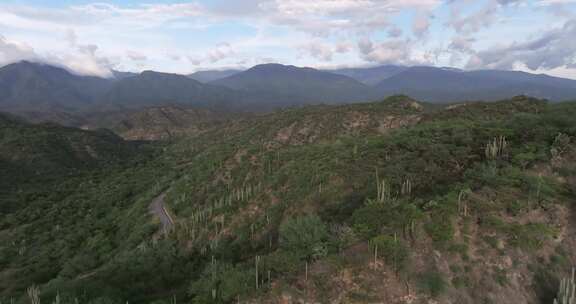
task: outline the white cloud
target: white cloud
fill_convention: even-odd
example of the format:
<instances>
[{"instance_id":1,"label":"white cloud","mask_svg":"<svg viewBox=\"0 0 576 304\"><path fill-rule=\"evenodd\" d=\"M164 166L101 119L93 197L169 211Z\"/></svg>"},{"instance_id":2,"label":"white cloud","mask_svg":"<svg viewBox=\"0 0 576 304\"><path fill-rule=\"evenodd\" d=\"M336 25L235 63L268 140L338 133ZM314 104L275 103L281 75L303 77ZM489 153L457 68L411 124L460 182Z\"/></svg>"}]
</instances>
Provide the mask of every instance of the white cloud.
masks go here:
<instances>
[{"instance_id":1,"label":"white cloud","mask_svg":"<svg viewBox=\"0 0 576 304\"><path fill-rule=\"evenodd\" d=\"M0 5L0 24L10 28L21 28L33 30L62 30L68 28L82 28L111 26L118 30L152 28L163 25L169 21L200 16L206 13L201 5L194 3L160 4L144 4L127 7L104 3L91 3L83 5L77 5L61 8L53 8L18 5Z\"/></svg>"},{"instance_id":2,"label":"white cloud","mask_svg":"<svg viewBox=\"0 0 576 304\"><path fill-rule=\"evenodd\" d=\"M96 44L80 44L78 41L78 37L75 30L67 29L65 39L69 46L68 51L60 53L52 53L39 60L65 67L74 72L84 75L91 75L104 77L108 77L112 76L112 69L115 65L108 58L99 56L98 52L99 48Z\"/></svg>"},{"instance_id":3,"label":"white cloud","mask_svg":"<svg viewBox=\"0 0 576 304\"><path fill-rule=\"evenodd\" d=\"M524 65L531 70L537 70L554 69L563 67L570 68L576 68L576 32L576 19L567 22L561 27L547 31L536 37L522 42L514 42L505 46L491 48L474 54L470 59L467 66L469 68L513 69L518 64Z\"/></svg>"},{"instance_id":4,"label":"white cloud","mask_svg":"<svg viewBox=\"0 0 576 304\"><path fill-rule=\"evenodd\" d=\"M430 26L430 19L434 17L431 16L433 15L428 12L423 11L419 11L414 18L412 28L414 33L416 37L421 38L427 34Z\"/></svg>"},{"instance_id":5,"label":"white cloud","mask_svg":"<svg viewBox=\"0 0 576 304\"><path fill-rule=\"evenodd\" d=\"M305 52L309 55L316 59L324 62L328 62L332 61L335 50L333 50L331 45L324 43L320 41L315 41L308 43L301 46L301 50ZM344 52L346 46L342 45L340 46L344 48L339 49Z\"/></svg>"},{"instance_id":6,"label":"white cloud","mask_svg":"<svg viewBox=\"0 0 576 304\"><path fill-rule=\"evenodd\" d=\"M215 63L227 58L228 58L234 55L235 53L232 47L229 43L219 43L214 49L210 50L206 56L206 60L207 60L212 63Z\"/></svg>"},{"instance_id":7,"label":"white cloud","mask_svg":"<svg viewBox=\"0 0 576 304\"><path fill-rule=\"evenodd\" d=\"M35 60L38 56L35 52L33 48L25 44L14 41L9 41L0 34L0 65L4 65L18 61L27 60Z\"/></svg>"},{"instance_id":8,"label":"white cloud","mask_svg":"<svg viewBox=\"0 0 576 304\"><path fill-rule=\"evenodd\" d=\"M15 41L10 41L0 35L0 65L3 65L24 60L46 63L62 67L81 75L90 75L106 77L111 76L111 70L114 65L108 58L98 56L98 46L91 44L82 45L78 44L76 34L72 31L68 31L65 38L67 43L68 48L68 52L58 53L54 52L45 54L39 54L31 47L23 43Z\"/></svg>"},{"instance_id":9,"label":"white cloud","mask_svg":"<svg viewBox=\"0 0 576 304\"><path fill-rule=\"evenodd\" d=\"M488 27L495 23L497 19L497 13L500 5L498 0L488 0L481 9L467 15L463 15L463 10L468 6L467 1L457 2L459 1L452 1L450 19L447 24L452 27L456 32L463 34L472 34L477 32L484 27Z\"/></svg>"},{"instance_id":10,"label":"white cloud","mask_svg":"<svg viewBox=\"0 0 576 304\"><path fill-rule=\"evenodd\" d=\"M135 61L145 61L148 59L147 56L137 51L132 50L128 50L126 53L126 55L130 60Z\"/></svg>"},{"instance_id":11,"label":"white cloud","mask_svg":"<svg viewBox=\"0 0 576 304\"><path fill-rule=\"evenodd\" d=\"M543 6L561 4L572 4L576 3L576 0L540 0L536 3Z\"/></svg>"},{"instance_id":12,"label":"white cloud","mask_svg":"<svg viewBox=\"0 0 576 304\"><path fill-rule=\"evenodd\" d=\"M182 18L199 16L205 13L203 8L200 4L194 3L158 4L143 4L132 7L121 7L116 5L104 3L95 3L91 4L74 6L68 11L72 14L88 17L88 19L99 23L113 21L119 23L123 23L134 26L141 26L145 27L158 25L171 20Z\"/></svg>"},{"instance_id":13,"label":"white cloud","mask_svg":"<svg viewBox=\"0 0 576 304\"><path fill-rule=\"evenodd\" d=\"M334 52L341 54L347 53L351 51L353 47L353 44L347 41L341 41L336 44Z\"/></svg>"},{"instance_id":14,"label":"white cloud","mask_svg":"<svg viewBox=\"0 0 576 304\"><path fill-rule=\"evenodd\" d=\"M277 0L273 1L266 1L260 4L260 8L268 14L271 22L287 25L291 25L300 30L316 34L328 34L335 31L346 30L356 32L370 32L390 26L389 18L403 9L412 9L424 12L432 9L441 4L441 0L391 0L387 1L365 0L317 0L313 1L305 0Z\"/></svg>"},{"instance_id":15,"label":"white cloud","mask_svg":"<svg viewBox=\"0 0 576 304\"><path fill-rule=\"evenodd\" d=\"M182 58L182 56L178 54L172 53L168 53L167 56L170 60L175 61L180 61Z\"/></svg>"},{"instance_id":16,"label":"white cloud","mask_svg":"<svg viewBox=\"0 0 576 304\"><path fill-rule=\"evenodd\" d=\"M554 39L542 47L531 50L527 43L536 41L540 36L527 40L527 32L556 25L573 17L575 0L215 0L204 1L194 0L171 4L161 1L151 0L149 4L92 3L52 8L7 4L0 4L0 31L11 40L0 38L0 64L23 59L30 59L59 64L79 73L106 76L114 66L136 71L144 64L149 68L185 73L194 66L208 68L269 62L274 58L279 62L311 66L316 64L347 65L390 63L405 64L438 62L445 65L515 68L519 61L538 68L572 65L570 55L572 37L558 33L564 40ZM526 24L526 15L546 15L541 12L553 12L562 18L549 19L551 24L542 23L543 18L537 19L542 25ZM506 34L525 31L518 36L501 37L494 24L502 25ZM220 29L237 25L239 30L223 33ZM513 37L525 42L509 43L509 37ZM524 9L524 15L515 15L515 9ZM211 37L212 25L217 25L217 33ZM445 25L449 28L439 29L438 25ZM541 36L551 37L545 32Z\"/></svg>"},{"instance_id":17,"label":"white cloud","mask_svg":"<svg viewBox=\"0 0 576 304\"><path fill-rule=\"evenodd\" d=\"M394 25L391 25L387 32L390 37L393 38L397 38L403 35L403 30L398 27Z\"/></svg>"},{"instance_id":18,"label":"white cloud","mask_svg":"<svg viewBox=\"0 0 576 304\"><path fill-rule=\"evenodd\" d=\"M411 40L401 39L388 40L383 42L375 43L367 37L358 41L358 49L363 60L373 63L384 64L399 64L410 65L419 62L413 56L413 44Z\"/></svg>"}]
</instances>

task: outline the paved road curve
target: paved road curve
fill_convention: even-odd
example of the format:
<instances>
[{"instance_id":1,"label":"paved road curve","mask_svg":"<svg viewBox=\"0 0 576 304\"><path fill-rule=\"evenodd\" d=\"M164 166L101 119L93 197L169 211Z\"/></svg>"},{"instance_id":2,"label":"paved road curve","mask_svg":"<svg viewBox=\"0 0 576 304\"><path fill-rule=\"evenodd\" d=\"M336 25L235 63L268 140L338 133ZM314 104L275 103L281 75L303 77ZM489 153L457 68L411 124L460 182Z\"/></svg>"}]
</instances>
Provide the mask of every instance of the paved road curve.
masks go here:
<instances>
[{"instance_id":1,"label":"paved road curve","mask_svg":"<svg viewBox=\"0 0 576 304\"><path fill-rule=\"evenodd\" d=\"M161 223L161 228L163 233L169 233L173 227L174 223L172 218L166 209L164 201L166 194L165 192L154 199L151 204L149 208L151 213L159 219Z\"/></svg>"}]
</instances>

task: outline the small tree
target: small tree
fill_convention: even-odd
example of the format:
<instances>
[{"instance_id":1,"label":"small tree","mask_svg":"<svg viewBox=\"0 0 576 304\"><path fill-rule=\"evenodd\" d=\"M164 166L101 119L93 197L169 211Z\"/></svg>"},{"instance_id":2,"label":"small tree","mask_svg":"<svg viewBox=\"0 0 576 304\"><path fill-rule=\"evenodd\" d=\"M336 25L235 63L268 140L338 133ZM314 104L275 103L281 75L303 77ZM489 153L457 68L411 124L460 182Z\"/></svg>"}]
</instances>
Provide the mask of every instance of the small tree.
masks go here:
<instances>
[{"instance_id":1,"label":"small tree","mask_svg":"<svg viewBox=\"0 0 576 304\"><path fill-rule=\"evenodd\" d=\"M301 259L309 259L316 258L326 254L327 241L329 236L328 231L326 226L318 216L314 215L310 215L301 217L288 219L287 221L280 226L280 247L284 250L289 251L295 254Z\"/></svg>"}]
</instances>

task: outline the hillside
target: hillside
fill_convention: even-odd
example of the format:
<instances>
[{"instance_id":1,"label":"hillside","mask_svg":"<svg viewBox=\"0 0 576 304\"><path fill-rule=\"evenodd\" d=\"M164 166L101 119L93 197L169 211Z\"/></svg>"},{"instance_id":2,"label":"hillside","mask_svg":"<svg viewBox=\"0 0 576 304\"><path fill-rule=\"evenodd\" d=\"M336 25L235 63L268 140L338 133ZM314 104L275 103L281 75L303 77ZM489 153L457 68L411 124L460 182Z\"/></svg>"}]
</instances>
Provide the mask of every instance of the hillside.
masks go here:
<instances>
[{"instance_id":1,"label":"hillside","mask_svg":"<svg viewBox=\"0 0 576 304\"><path fill-rule=\"evenodd\" d=\"M106 91L112 82L103 78L81 76L75 75L61 68L48 65L24 61L5 66L0 68L0 108L35 109L35 110L66 109L89 106L97 100L99 95Z\"/></svg>"},{"instance_id":2,"label":"hillside","mask_svg":"<svg viewBox=\"0 0 576 304\"><path fill-rule=\"evenodd\" d=\"M87 131L65 127L54 124L42 124L36 125L27 123L3 114L0 117L0 158L5 162L11 163L25 172L29 172L38 177L56 179L63 173L64 174L85 168L111 165L117 161L121 161L128 157L135 149L134 145L123 141L120 137L107 130Z\"/></svg>"},{"instance_id":3,"label":"hillside","mask_svg":"<svg viewBox=\"0 0 576 304\"><path fill-rule=\"evenodd\" d=\"M139 144L126 142L108 130L87 131L64 127L54 124L44 124L34 125L0 113L0 198L2 202L0 209L7 210L24 206L26 197L39 195L39 200L44 195L51 195L47 191L51 185L65 184L66 180L75 178L97 169L106 168L114 168L129 163L134 159L142 157L148 153Z\"/></svg>"},{"instance_id":4,"label":"hillside","mask_svg":"<svg viewBox=\"0 0 576 304\"><path fill-rule=\"evenodd\" d=\"M228 107L232 100L233 93L226 89L210 85L203 84L197 81L182 75L162 73L150 71L146 71L136 76L125 78L118 81L110 90L106 95L105 99L107 103L115 105L121 105L132 108L137 107L179 103L193 106L204 107L223 108Z\"/></svg>"},{"instance_id":5,"label":"hillside","mask_svg":"<svg viewBox=\"0 0 576 304\"><path fill-rule=\"evenodd\" d=\"M520 298L522 303L538 303L540 297L550 300L555 290L547 280L574 262L571 214L574 177L573 167L574 147L568 137L572 136L574 107L550 107L538 100L518 98L510 107L500 108L511 100L485 106L502 115L503 119L468 116L446 118L441 111L425 112L422 123L384 133L367 132L360 136L348 136L337 131L339 107L308 120L306 116L315 112L282 112L284 120L269 118L282 127L271 128L265 121L227 137L206 135L205 140L216 137L230 146L226 152L214 145L194 146L196 153L183 177L168 194L174 214L183 223L177 238L199 250L206 250L216 256L216 266L207 266L204 275L216 272L216 279L191 283L189 291L201 302L209 302L212 287L217 290L217 298L224 302L234 300L228 294L236 292L254 296L253 288L240 278L255 277L254 262L258 260L264 295L256 296L256 303L335 301L341 303L404 303L410 300L423 301L435 299L441 303L450 300L474 304L478 298L495 303L506 303ZM302 133L308 130L322 130L322 116L332 123L322 138L302 143ZM299 125L286 137L286 126ZM497 144L501 135L506 137L506 144ZM307 121L321 121L316 124L301 125ZM481 260L494 266L485 268ZM374 258L375 243L380 247ZM200 185L206 179L214 181Z\"/></svg>"},{"instance_id":6,"label":"hillside","mask_svg":"<svg viewBox=\"0 0 576 304\"><path fill-rule=\"evenodd\" d=\"M189 108L178 106L163 106L147 108L130 114L112 127L113 131L128 140L171 140L177 137L194 135L219 125L226 121L231 115L226 113L219 113L208 110L193 108Z\"/></svg>"},{"instance_id":7,"label":"hillside","mask_svg":"<svg viewBox=\"0 0 576 304\"><path fill-rule=\"evenodd\" d=\"M225 122L203 132L190 134L168 144L157 143L156 153L137 162L71 178L46 188L40 187L24 199L15 191L7 192L6 197L20 200L25 209L11 211L0 220L0 299L12 297L23 303L26 287L38 284L44 301L52 301L57 293L64 303L79 301L90 303L162 303L166 302L223 303L333 302L338 303L479 303L551 303L559 280L576 261L573 212L576 189L575 103L553 104L523 96L494 103L475 103L443 108L398 95L381 102L336 106L310 106ZM171 232L163 236L159 219L147 209L160 199L174 222ZM50 126L34 126L47 133Z\"/></svg>"}]
</instances>

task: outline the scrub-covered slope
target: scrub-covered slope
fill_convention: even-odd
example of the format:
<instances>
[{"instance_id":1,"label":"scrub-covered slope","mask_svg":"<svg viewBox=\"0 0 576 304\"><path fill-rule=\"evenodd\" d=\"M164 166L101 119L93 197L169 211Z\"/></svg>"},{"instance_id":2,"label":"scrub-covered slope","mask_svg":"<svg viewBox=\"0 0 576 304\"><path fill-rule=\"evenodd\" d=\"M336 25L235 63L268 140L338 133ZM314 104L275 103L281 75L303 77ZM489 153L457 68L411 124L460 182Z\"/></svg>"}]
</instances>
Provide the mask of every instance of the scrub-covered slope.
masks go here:
<instances>
[{"instance_id":1,"label":"scrub-covered slope","mask_svg":"<svg viewBox=\"0 0 576 304\"><path fill-rule=\"evenodd\" d=\"M124 166L67 179L51 189L41 189L26 197L27 208L13 212L0 221L0 295L24 298L25 288L35 284L47 301L52 301L58 291L62 302L109 303L171 301L198 303L288 303L309 302L332 303L550 303L557 290L557 279L566 274L576 260L572 203L576 189L576 108L574 103L554 105L524 97L486 105L468 104L443 110L405 97L395 97L382 102L341 106L318 106L292 109L236 121L165 144L157 143L156 153ZM163 235L159 220L148 208L160 198L174 225L168 235Z\"/></svg>"}]
</instances>

